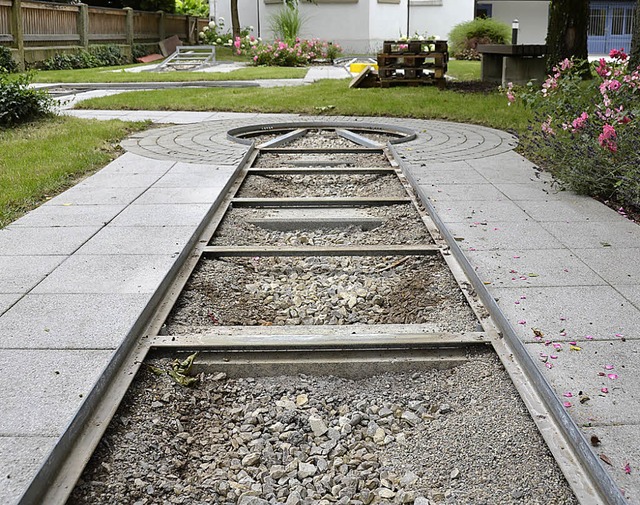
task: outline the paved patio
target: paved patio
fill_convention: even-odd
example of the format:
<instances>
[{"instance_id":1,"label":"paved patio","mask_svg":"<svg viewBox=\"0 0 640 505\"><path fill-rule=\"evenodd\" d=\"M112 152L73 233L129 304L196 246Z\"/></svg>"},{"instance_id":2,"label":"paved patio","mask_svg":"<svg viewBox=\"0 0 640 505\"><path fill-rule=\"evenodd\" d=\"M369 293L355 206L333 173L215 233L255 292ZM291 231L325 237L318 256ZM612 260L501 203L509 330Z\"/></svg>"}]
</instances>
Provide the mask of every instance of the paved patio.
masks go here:
<instances>
[{"instance_id":1,"label":"paved patio","mask_svg":"<svg viewBox=\"0 0 640 505\"><path fill-rule=\"evenodd\" d=\"M128 152L94 175L0 231L0 360L1 366L0 469L5 485L0 488L0 503L15 503L81 412L117 350L130 344L140 329L140 322L157 302L157 294L172 275L233 176L247 149L226 139L227 129L249 124L317 119L297 116L220 113L69 111L71 115L89 118L149 119L169 125L134 135L122 144ZM416 140L394 148L420 194L432 204L543 373L586 436L597 435L602 442L595 453L606 455L612 464L605 466L631 503L640 503L640 447L636 440L640 418L640 387L636 378L640 370L640 227L595 201L560 189L549 177L513 151L516 141L508 134L486 128L442 122L384 118L335 117L336 121L364 121L411 127L420 134ZM545 334L536 339L534 327Z\"/></svg>"}]
</instances>

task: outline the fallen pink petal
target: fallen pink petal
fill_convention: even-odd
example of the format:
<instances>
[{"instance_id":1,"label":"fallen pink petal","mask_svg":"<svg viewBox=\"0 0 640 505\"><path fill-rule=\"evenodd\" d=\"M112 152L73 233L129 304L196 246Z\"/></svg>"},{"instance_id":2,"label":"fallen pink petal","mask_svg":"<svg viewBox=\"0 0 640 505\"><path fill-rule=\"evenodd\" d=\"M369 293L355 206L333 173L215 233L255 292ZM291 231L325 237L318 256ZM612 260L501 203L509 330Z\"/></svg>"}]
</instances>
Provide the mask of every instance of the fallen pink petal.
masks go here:
<instances>
[{"instance_id":1,"label":"fallen pink petal","mask_svg":"<svg viewBox=\"0 0 640 505\"><path fill-rule=\"evenodd\" d=\"M514 255L513 257L514 259L518 259L521 257L518 255Z\"/></svg>"},{"instance_id":2,"label":"fallen pink petal","mask_svg":"<svg viewBox=\"0 0 640 505\"><path fill-rule=\"evenodd\" d=\"M600 376L603 376L604 378L605 374L604 372L598 372L599 377Z\"/></svg>"},{"instance_id":3,"label":"fallen pink petal","mask_svg":"<svg viewBox=\"0 0 640 505\"><path fill-rule=\"evenodd\" d=\"M519 299L518 301L517 299L514 303L517 305L521 304L520 303Z\"/></svg>"},{"instance_id":4,"label":"fallen pink petal","mask_svg":"<svg viewBox=\"0 0 640 505\"><path fill-rule=\"evenodd\" d=\"M616 333L615 336L619 338L621 338L625 335L618 333Z\"/></svg>"},{"instance_id":5,"label":"fallen pink petal","mask_svg":"<svg viewBox=\"0 0 640 505\"><path fill-rule=\"evenodd\" d=\"M565 331L561 331L563 332L560 332L560 336L566 336L566 332Z\"/></svg>"},{"instance_id":6,"label":"fallen pink petal","mask_svg":"<svg viewBox=\"0 0 640 505\"><path fill-rule=\"evenodd\" d=\"M518 324L523 325L527 324L526 323L526 320L520 320L519 319Z\"/></svg>"},{"instance_id":7,"label":"fallen pink petal","mask_svg":"<svg viewBox=\"0 0 640 505\"><path fill-rule=\"evenodd\" d=\"M601 392L607 394L609 393L609 391L607 387L603 387L602 389L601 387Z\"/></svg>"},{"instance_id":8,"label":"fallen pink petal","mask_svg":"<svg viewBox=\"0 0 640 505\"><path fill-rule=\"evenodd\" d=\"M611 370L614 369L614 365L608 364L603 367L607 370Z\"/></svg>"},{"instance_id":9,"label":"fallen pink petal","mask_svg":"<svg viewBox=\"0 0 640 505\"><path fill-rule=\"evenodd\" d=\"M629 463L626 463L624 468L625 474L631 474L631 468Z\"/></svg>"},{"instance_id":10,"label":"fallen pink petal","mask_svg":"<svg viewBox=\"0 0 640 505\"><path fill-rule=\"evenodd\" d=\"M565 402L564 401L563 406L566 408L570 408L572 406L571 402L567 402L569 401Z\"/></svg>"},{"instance_id":11,"label":"fallen pink petal","mask_svg":"<svg viewBox=\"0 0 640 505\"><path fill-rule=\"evenodd\" d=\"M568 397L569 398L573 397L573 396L572 392L566 391L568 392L564 392L563 395L564 397Z\"/></svg>"},{"instance_id":12,"label":"fallen pink petal","mask_svg":"<svg viewBox=\"0 0 640 505\"><path fill-rule=\"evenodd\" d=\"M509 273L513 273L511 274L517 273L517 271L513 269L511 269Z\"/></svg>"},{"instance_id":13,"label":"fallen pink petal","mask_svg":"<svg viewBox=\"0 0 640 505\"><path fill-rule=\"evenodd\" d=\"M562 344L558 343L553 343L553 347L556 349L562 349Z\"/></svg>"},{"instance_id":14,"label":"fallen pink petal","mask_svg":"<svg viewBox=\"0 0 640 505\"><path fill-rule=\"evenodd\" d=\"M561 316L560 319L560 321L565 321L566 319L566 318Z\"/></svg>"},{"instance_id":15,"label":"fallen pink petal","mask_svg":"<svg viewBox=\"0 0 640 505\"><path fill-rule=\"evenodd\" d=\"M573 346L577 345L577 342L575 341L571 341L570 340L569 345L573 345Z\"/></svg>"},{"instance_id":16,"label":"fallen pink petal","mask_svg":"<svg viewBox=\"0 0 640 505\"><path fill-rule=\"evenodd\" d=\"M521 301L522 300L526 299L526 297L527 296L523 295L521 296L520 297Z\"/></svg>"},{"instance_id":17,"label":"fallen pink petal","mask_svg":"<svg viewBox=\"0 0 640 505\"><path fill-rule=\"evenodd\" d=\"M593 340L595 338L591 335L587 335L586 334L585 339L589 340Z\"/></svg>"},{"instance_id":18,"label":"fallen pink petal","mask_svg":"<svg viewBox=\"0 0 640 505\"><path fill-rule=\"evenodd\" d=\"M610 373L612 374L608 374L607 377L612 380L618 379L618 375L614 373Z\"/></svg>"},{"instance_id":19,"label":"fallen pink petal","mask_svg":"<svg viewBox=\"0 0 640 505\"><path fill-rule=\"evenodd\" d=\"M552 359L556 359L559 357L556 355L550 355L549 357Z\"/></svg>"},{"instance_id":20,"label":"fallen pink petal","mask_svg":"<svg viewBox=\"0 0 640 505\"><path fill-rule=\"evenodd\" d=\"M553 364L548 362L544 364L546 365L545 366L549 369L553 368Z\"/></svg>"}]
</instances>

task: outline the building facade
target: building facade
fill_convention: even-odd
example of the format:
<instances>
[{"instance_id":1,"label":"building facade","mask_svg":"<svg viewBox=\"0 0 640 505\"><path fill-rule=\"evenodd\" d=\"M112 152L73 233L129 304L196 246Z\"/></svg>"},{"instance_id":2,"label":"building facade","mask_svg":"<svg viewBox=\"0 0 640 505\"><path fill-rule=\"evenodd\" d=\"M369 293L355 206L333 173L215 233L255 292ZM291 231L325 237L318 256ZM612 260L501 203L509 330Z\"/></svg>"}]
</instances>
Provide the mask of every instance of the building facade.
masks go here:
<instances>
[{"instance_id":1,"label":"building facade","mask_svg":"<svg viewBox=\"0 0 640 505\"><path fill-rule=\"evenodd\" d=\"M590 22L588 38L588 48L590 56L595 57L608 54L611 49L620 48L630 49L634 15L636 1L624 0L590 0ZM520 30L518 42L528 44L545 44L549 6L549 0L477 0L477 14L484 15L509 23L515 19L519 20Z\"/></svg>"},{"instance_id":2,"label":"building facade","mask_svg":"<svg viewBox=\"0 0 640 505\"><path fill-rule=\"evenodd\" d=\"M341 44L347 54L372 54L380 49L384 40L390 40L417 33L445 39L454 25L473 19L474 13L474 0L317 0L313 3L300 0L299 7L304 23L301 36L307 38L320 38ZM274 37L269 25L271 16L283 7L283 0L238 0L240 22L241 26L254 26L254 35L269 39ZM230 23L230 0L211 0L211 12L216 18L223 17L228 27Z\"/></svg>"}]
</instances>

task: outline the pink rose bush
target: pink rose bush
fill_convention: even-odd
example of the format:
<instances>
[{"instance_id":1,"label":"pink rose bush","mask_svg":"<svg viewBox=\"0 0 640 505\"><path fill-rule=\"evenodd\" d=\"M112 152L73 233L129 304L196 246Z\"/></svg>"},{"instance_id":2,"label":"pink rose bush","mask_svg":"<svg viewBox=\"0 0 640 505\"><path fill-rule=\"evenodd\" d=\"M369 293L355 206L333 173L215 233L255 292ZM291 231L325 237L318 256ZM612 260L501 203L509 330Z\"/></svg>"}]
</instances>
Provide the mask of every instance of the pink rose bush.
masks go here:
<instances>
[{"instance_id":1,"label":"pink rose bush","mask_svg":"<svg viewBox=\"0 0 640 505\"><path fill-rule=\"evenodd\" d=\"M263 43L255 45L251 49L253 56L254 65L281 66L302 66L307 65L315 60L332 60L339 56L342 52L340 45L318 39L303 39L297 38L293 41L289 42L277 40L271 43Z\"/></svg>"},{"instance_id":2,"label":"pink rose bush","mask_svg":"<svg viewBox=\"0 0 640 505\"><path fill-rule=\"evenodd\" d=\"M509 84L504 91L509 105L520 102L534 111L535 121L521 140L526 149L531 151L559 179L565 182L574 190L607 199L613 199L622 204L640 206L640 67L635 69L628 68L628 56L622 48L610 51L610 59L603 58L593 64L594 80L583 80L580 75L583 63L567 59L552 68L552 72L538 88L532 82L524 89L516 89Z\"/></svg>"}]
</instances>

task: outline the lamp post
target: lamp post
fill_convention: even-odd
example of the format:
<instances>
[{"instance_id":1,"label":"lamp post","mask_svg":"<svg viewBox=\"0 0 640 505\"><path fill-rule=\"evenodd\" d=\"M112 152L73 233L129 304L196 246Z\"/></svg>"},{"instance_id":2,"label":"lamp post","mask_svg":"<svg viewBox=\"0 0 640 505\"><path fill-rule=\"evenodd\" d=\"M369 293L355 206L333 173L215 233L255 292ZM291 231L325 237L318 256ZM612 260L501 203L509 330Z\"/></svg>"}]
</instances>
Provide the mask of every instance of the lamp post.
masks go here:
<instances>
[{"instance_id":1,"label":"lamp post","mask_svg":"<svg viewBox=\"0 0 640 505\"><path fill-rule=\"evenodd\" d=\"M512 45L516 45L518 40L519 23L518 19L514 19L512 23L512 42L511 40Z\"/></svg>"}]
</instances>

